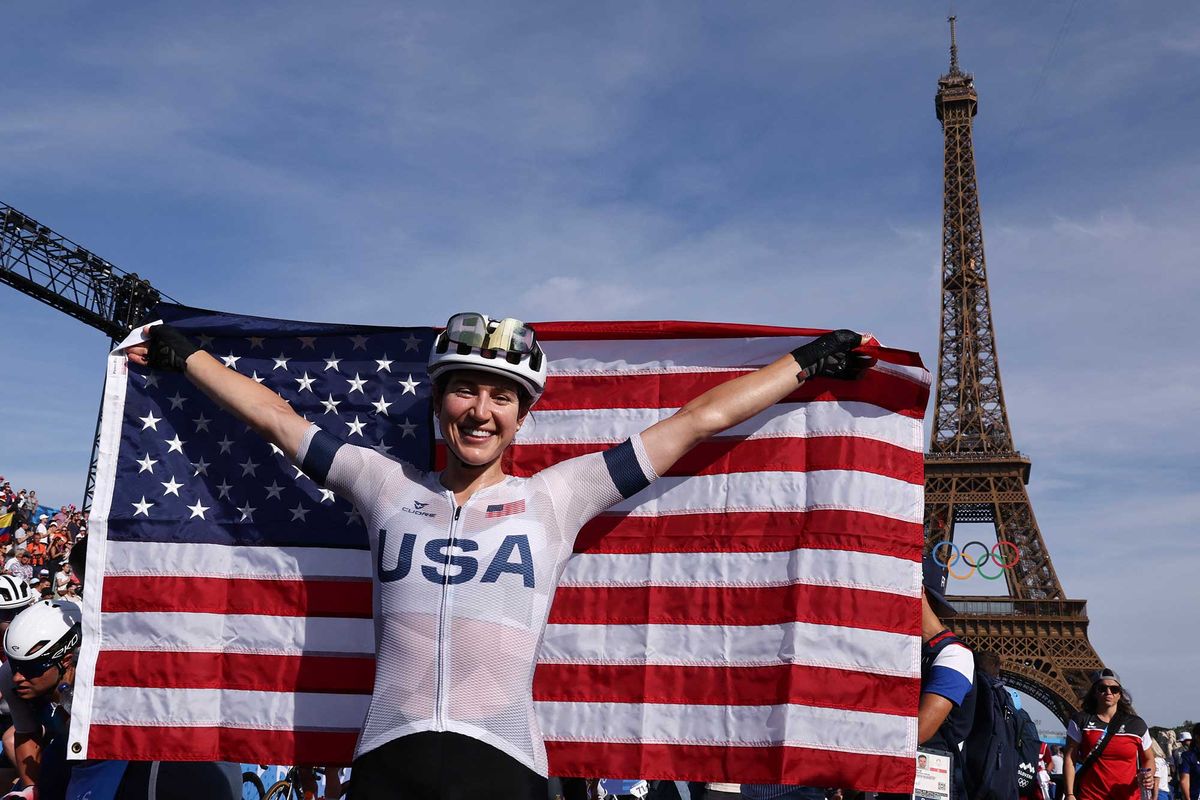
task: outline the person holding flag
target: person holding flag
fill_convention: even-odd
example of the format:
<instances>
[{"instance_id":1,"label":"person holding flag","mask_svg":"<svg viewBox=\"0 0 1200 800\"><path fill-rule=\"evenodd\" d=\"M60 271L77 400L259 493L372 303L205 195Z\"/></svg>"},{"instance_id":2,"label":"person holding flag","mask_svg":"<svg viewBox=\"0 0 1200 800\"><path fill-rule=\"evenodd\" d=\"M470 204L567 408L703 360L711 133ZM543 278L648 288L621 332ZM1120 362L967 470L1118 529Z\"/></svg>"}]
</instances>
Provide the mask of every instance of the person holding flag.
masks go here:
<instances>
[{"instance_id":1,"label":"person holding flag","mask_svg":"<svg viewBox=\"0 0 1200 800\"><path fill-rule=\"evenodd\" d=\"M463 312L452 316L434 343L428 362L437 424L448 453L443 471L426 473L368 448L347 444L299 416L277 393L223 365L168 324L145 327L146 341L127 348L128 359L137 365L183 372L191 382L293 460L308 476L353 504L366 522L375 569L373 595L377 653L374 692L356 747L351 799L389 798L546 797L547 760L531 694L534 667L554 592L580 528L593 517L645 488L696 444L773 406L813 375L854 380L875 361L858 349L863 337L844 329L819 336L760 369L713 387L649 428L612 448L563 461L522 480L505 475L502 458L545 389L548 361L532 328L516 320Z\"/></svg>"}]
</instances>

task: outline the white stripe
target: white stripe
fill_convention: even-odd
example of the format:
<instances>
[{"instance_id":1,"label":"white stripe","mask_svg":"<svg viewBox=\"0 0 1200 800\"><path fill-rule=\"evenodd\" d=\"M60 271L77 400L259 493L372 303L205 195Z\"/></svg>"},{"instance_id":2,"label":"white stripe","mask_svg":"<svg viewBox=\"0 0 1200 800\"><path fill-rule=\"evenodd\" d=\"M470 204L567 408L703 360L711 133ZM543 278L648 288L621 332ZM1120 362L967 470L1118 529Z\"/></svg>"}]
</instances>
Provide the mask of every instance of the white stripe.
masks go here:
<instances>
[{"instance_id":1,"label":"white stripe","mask_svg":"<svg viewBox=\"0 0 1200 800\"><path fill-rule=\"evenodd\" d=\"M280 616L161 612L111 612L103 614L101 646L113 650L185 651L292 655L329 653L348 654L371 654L375 652L372 619L284 617Z\"/></svg>"},{"instance_id":2,"label":"white stripe","mask_svg":"<svg viewBox=\"0 0 1200 800\"><path fill-rule=\"evenodd\" d=\"M916 637L880 631L798 622L759 626L675 625L596 625L548 624L538 660L545 663L572 663L741 666L792 664L847 669L885 675L912 677L919 675L919 653L916 646Z\"/></svg>"},{"instance_id":3,"label":"white stripe","mask_svg":"<svg viewBox=\"0 0 1200 800\"><path fill-rule=\"evenodd\" d=\"M803 403L781 403L723 432L720 437L770 438L828 436L850 436L878 440L918 453L923 449L922 421L891 412L869 403L812 401ZM676 413L676 408L613 408L605 409L534 411L529 423L523 426L516 439L517 444L545 444L565 442L618 443Z\"/></svg>"},{"instance_id":4,"label":"white stripe","mask_svg":"<svg viewBox=\"0 0 1200 800\"><path fill-rule=\"evenodd\" d=\"M253 690L207 689L148 689L137 687L100 686L95 689L94 723L120 725L222 727L274 730L310 729L359 730L371 698L365 695L312 693L270 692Z\"/></svg>"},{"instance_id":5,"label":"white stripe","mask_svg":"<svg viewBox=\"0 0 1200 800\"><path fill-rule=\"evenodd\" d=\"M677 704L590 703L547 701L536 704L545 739L553 741L630 742L759 746L779 745L861 753L910 756L914 745L915 717L797 705L741 706Z\"/></svg>"},{"instance_id":6,"label":"white stripe","mask_svg":"<svg viewBox=\"0 0 1200 800\"><path fill-rule=\"evenodd\" d=\"M581 587L634 586L710 586L723 587L746 586L781 586L795 583L867 589L914 597L920 596L920 563L889 556L859 552L804 548L777 552L667 553L625 554L577 554L570 559L559 586Z\"/></svg>"},{"instance_id":7,"label":"white stripe","mask_svg":"<svg viewBox=\"0 0 1200 800\"><path fill-rule=\"evenodd\" d=\"M369 551L328 548L233 546L214 544L109 541L107 575L141 576L237 577L269 579L328 578L373 578Z\"/></svg>"},{"instance_id":8,"label":"white stripe","mask_svg":"<svg viewBox=\"0 0 1200 800\"><path fill-rule=\"evenodd\" d=\"M923 486L872 473L837 470L822 470L806 472L752 472L660 478L647 489L609 509L609 513L627 513L632 516L653 516L690 513L723 513L743 511L802 511L825 509L866 512L914 523L921 523L923 518Z\"/></svg>"},{"instance_id":9,"label":"white stripe","mask_svg":"<svg viewBox=\"0 0 1200 800\"><path fill-rule=\"evenodd\" d=\"M601 373L630 374L653 374L753 369L770 363L785 353L811 341L815 337L781 336L720 339L614 340L583 340L546 342L549 375L585 375ZM908 366L880 360L874 368L926 385L931 383L930 371L918 366Z\"/></svg>"}]
</instances>

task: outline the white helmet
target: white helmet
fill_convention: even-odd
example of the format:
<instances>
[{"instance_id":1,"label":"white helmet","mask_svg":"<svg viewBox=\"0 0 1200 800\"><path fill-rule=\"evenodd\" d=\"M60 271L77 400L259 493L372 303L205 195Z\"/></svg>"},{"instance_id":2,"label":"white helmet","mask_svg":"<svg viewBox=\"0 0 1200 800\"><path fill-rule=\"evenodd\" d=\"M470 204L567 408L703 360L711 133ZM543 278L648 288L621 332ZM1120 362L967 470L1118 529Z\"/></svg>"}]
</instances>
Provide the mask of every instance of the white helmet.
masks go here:
<instances>
[{"instance_id":1,"label":"white helmet","mask_svg":"<svg viewBox=\"0 0 1200 800\"><path fill-rule=\"evenodd\" d=\"M457 369L474 369L514 379L529 392L535 404L544 391L547 372L547 361L532 328L513 318L506 318L494 321L484 314L468 312L453 315L436 339L428 360L428 372L434 380L440 374Z\"/></svg>"},{"instance_id":2,"label":"white helmet","mask_svg":"<svg viewBox=\"0 0 1200 800\"><path fill-rule=\"evenodd\" d=\"M44 600L36 603L18 614L13 620L4 636L4 650L8 657L20 661L48 660L57 662L79 645L81 638L81 611L78 605L67 601L54 601Z\"/></svg>"},{"instance_id":3,"label":"white helmet","mask_svg":"<svg viewBox=\"0 0 1200 800\"><path fill-rule=\"evenodd\" d=\"M35 599L27 583L23 580L7 574L0 574L0 611L4 611L16 609L22 609L34 602Z\"/></svg>"}]
</instances>

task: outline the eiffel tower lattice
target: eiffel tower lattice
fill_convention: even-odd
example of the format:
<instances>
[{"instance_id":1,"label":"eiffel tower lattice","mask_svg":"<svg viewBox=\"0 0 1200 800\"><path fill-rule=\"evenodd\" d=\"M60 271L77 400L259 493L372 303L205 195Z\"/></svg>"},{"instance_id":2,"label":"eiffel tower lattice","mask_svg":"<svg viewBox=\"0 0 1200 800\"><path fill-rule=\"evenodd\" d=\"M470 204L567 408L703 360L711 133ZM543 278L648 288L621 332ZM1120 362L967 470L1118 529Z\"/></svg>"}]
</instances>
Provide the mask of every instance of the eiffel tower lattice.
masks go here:
<instances>
[{"instance_id":1,"label":"eiffel tower lattice","mask_svg":"<svg viewBox=\"0 0 1200 800\"><path fill-rule=\"evenodd\" d=\"M1040 531L1026 489L1032 462L1015 448L1002 391L987 278L980 207L972 140L972 120L979 104L971 75L959 69L954 20L951 16L951 59L949 72L939 78L935 109L944 131L944 205L942 251L941 325L936 396L930 448L925 460L925 537L927 552L936 548L940 559L953 560L954 550L941 543L954 541L955 523L993 523L998 543L994 551L1006 566L1007 596L950 598L960 613L951 624L973 649L995 651L1001 658L1006 682L1038 699L1065 722L1091 684L1091 673L1104 666L1088 639L1086 601L1066 598ZM982 558L982 551L971 550L970 560Z\"/></svg>"}]
</instances>

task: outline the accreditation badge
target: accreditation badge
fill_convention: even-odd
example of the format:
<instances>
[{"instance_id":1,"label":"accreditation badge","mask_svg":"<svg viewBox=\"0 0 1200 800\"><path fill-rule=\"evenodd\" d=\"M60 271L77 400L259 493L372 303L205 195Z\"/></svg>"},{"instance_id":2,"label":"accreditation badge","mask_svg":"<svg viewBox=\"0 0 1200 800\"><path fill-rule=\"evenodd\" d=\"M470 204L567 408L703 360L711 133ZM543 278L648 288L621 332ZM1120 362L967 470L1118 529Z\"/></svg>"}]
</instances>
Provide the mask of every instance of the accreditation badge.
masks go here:
<instances>
[{"instance_id":1,"label":"accreditation badge","mask_svg":"<svg viewBox=\"0 0 1200 800\"><path fill-rule=\"evenodd\" d=\"M951 754L943 751L918 747L916 759L916 775L913 796L915 800L949 800L951 781Z\"/></svg>"}]
</instances>

